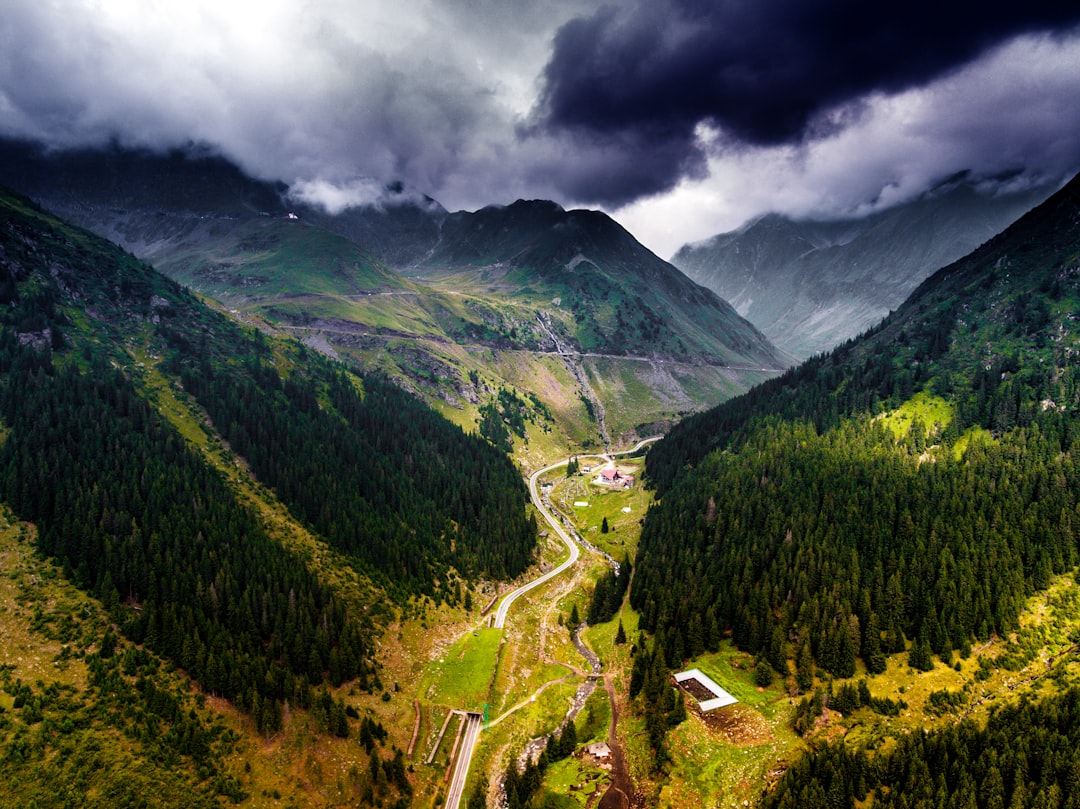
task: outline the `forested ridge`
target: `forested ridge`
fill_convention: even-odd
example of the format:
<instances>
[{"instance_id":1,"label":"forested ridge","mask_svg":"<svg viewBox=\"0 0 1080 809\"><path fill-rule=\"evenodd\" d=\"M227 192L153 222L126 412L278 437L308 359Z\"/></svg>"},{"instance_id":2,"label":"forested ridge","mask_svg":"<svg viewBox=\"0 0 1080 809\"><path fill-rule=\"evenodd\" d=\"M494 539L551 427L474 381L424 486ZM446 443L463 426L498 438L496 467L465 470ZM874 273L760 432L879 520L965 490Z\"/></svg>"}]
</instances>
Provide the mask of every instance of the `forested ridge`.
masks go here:
<instances>
[{"instance_id":1,"label":"forested ridge","mask_svg":"<svg viewBox=\"0 0 1080 809\"><path fill-rule=\"evenodd\" d=\"M0 494L19 517L37 523L41 552L58 560L72 580L101 599L127 635L181 665L209 691L232 699L267 730L279 725L284 700L307 708L319 699L315 686L357 679L362 689L377 681L370 657L374 625L356 606L350 607L299 557L273 540L223 477L156 410L130 352L140 344L203 405L211 423L292 512L363 570L402 597L434 591L436 577L516 574L529 563L535 532L524 510L525 486L507 458L479 438L471 437L380 378L357 383L340 368L298 346L253 335L199 303L193 296L125 253L42 213L25 201L5 195L0 202L0 409Z\"/></svg>"},{"instance_id":2,"label":"forested ridge","mask_svg":"<svg viewBox=\"0 0 1080 809\"><path fill-rule=\"evenodd\" d=\"M736 449L765 418L811 421L819 433L854 415L876 414L900 404L927 387L942 395L952 394L960 407L980 409L979 417L987 416L985 397L1000 393L990 410L1000 430L1016 424L1018 417L1029 421L1039 392L1054 392L1059 371L1067 370L1074 357L1077 274L1077 208L1080 204L1080 182L1075 178L1053 197L978 250L929 277L897 311L869 331L826 354L815 356L784 374L714 408L683 420L650 450L646 475L661 496L676 480L717 449ZM1014 377L1019 370L1027 378L1022 386Z\"/></svg>"},{"instance_id":3,"label":"forested ridge","mask_svg":"<svg viewBox=\"0 0 1080 809\"><path fill-rule=\"evenodd\" d=\"M661 497L646 515L630 599L671 667L716 647L725 636L807 690L816 672L842 678L854 676L859 657L871 673L884 671L886 654L907 650L911 667L924 670L995 635L1014 629L1025 599L1077 564L1080 493L1076 454L1080 446L1080 375L1076 363L1080 341L1080 184L1076 179L1048 202L967 258L930 277L900 309L868 334L677 427L648 453L647 476Z\"/></svg>"},{"instance_id":4,"label":"forested ridge","mask_svg":"<svg viewBox=\"0 0 1080 809\"><path fill-rule=\"evenodd\" d=\"M366 376L362 399L343 372L331 373L322 385L310 379L283 378L272 368L253 361L243 375L207 364L179 368L184 385L207 410L222 435L291 509L342 552L361 563L361 568L398 592L432 594L435 582L451 565L464 576L513 577L530 564L536 525L524 516L525 486L509 459L477 436L467 436L436 413L379 376Z\"/></svg>"},{"instance_id":5,"label":"forested ridge","mask_svg":"<svg viewBox=\"0 0 1080 809\"><path fill-rule=\"evenodd\" d=\"M942 806L975 809L1057 807L1072 809L1080 805L1080 691L1073 689L1062 694L1003 708L992 715L984 728L969 720L932 732L918 730L900 739L894 749L871 756L862 748L851 750L841 741L798 759L773 789L765 794L762 804L765 809L826 806L841 809L865 804L871 798L873 807L905 809L935 809Z\"/></svg>"}]
</instances>

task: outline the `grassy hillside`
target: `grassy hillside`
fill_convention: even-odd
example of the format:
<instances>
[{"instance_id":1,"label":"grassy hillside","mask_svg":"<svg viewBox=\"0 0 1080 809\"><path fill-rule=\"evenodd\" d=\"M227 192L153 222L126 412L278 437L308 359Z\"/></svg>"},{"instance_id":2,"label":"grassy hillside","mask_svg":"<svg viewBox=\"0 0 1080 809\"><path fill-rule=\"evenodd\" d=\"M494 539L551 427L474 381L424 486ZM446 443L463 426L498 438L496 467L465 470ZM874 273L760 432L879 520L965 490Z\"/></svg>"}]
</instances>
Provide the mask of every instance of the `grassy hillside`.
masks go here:
<instances>
[{"instance_id":1,"label":"grassy hillside","mask_svg":"<svg viewBox=\"0 0 1080 809\"><path fill-rule=\"evenodd\" d=\"M729 305L649 252L605 214L593 211L567 211L548 201L519 201L507 207L489 207L472 214L452 214L444 221L439 242L417 270L429 275L455 273L470 280L474 286L544 310L562 326L564 338L582 350L617 355L642 353L670 358L694 358L729 364L775 367L784 360L752 326L736 314Z\"/></svg>"}]
</instances>

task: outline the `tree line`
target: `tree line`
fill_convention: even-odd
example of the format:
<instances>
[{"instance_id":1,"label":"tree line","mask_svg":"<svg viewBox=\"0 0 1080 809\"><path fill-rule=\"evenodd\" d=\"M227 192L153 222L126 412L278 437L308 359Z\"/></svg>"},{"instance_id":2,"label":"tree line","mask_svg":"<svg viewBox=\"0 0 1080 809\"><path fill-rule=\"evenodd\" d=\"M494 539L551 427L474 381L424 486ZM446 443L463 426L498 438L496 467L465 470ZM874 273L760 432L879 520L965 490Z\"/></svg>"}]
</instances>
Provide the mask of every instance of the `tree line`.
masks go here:
<instances>
[{"instance_id":1,"label":"tree line","mask_svg":"<svg viewBox=\"0 0 1080 809\"><path fill-rule=\"evenodd\" d=\"M511 576L530 563L535 529L525 512L526 487L508 459L479 437L469 436L383 378L369 377L360 382L339 367L293 344L268 340L207 309L193 296L130 255L35 211L31 203L0 199L0 376L0 494L19 517L37 523L40 552L57 560L74 582L103 600L123 633L180 665L208 691L228 697L268 732L280 726L284 700L310 708L321 698L319 685L355 680L361 689L380 687L371 660L371 618L350 608L298 557L269 536L254 511L240 501L225 478L158 412L128 353L133 345L146 345L168 379L181 379L223 436L295 515L398 597L432 592L456 570L465 575ZM341 730L340 705L323 706L331 733Z\"/></svg>"}]
</instances>

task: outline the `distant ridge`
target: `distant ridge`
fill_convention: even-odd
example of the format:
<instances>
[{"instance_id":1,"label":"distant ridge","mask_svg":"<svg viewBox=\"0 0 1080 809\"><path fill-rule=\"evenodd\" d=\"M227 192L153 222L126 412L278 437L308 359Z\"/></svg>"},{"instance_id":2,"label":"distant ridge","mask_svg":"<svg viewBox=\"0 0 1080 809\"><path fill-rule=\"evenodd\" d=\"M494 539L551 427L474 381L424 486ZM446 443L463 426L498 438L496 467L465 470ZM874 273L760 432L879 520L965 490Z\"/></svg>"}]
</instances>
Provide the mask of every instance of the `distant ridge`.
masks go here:
<instances>
[{"instance_id":1,"label":"distant ridge","mask_svg":"<svg viewBox=\"0 0 1080 809\"><path fill-rule=\"evenodd\" d=\"M913 201L864 218L836 220L794 220L773 213L735 230L680 249L671 261L693 279L717 292L784 350L801 358L825 351L872 326L904 300L923 279L938 268L965 255L1049 196L1056 186L1050 184L1015 192L989 192L962 175Z\"/></svg>"}]
</instances>

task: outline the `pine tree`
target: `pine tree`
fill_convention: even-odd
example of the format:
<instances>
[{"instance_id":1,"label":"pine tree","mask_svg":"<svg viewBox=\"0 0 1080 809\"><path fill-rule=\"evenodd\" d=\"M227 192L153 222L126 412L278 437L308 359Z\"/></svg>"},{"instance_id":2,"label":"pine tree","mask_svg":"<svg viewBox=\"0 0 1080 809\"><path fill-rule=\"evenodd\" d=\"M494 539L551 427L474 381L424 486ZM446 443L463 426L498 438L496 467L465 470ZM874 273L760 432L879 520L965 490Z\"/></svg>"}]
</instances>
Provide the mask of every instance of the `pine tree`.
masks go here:
<instances>
[{"instance_id":1,"label":"pine tree","mask_svg":"<svg viewBox=\"0 0 1080 809\"><path fill-rule=\"evenodd\" d=\"M620 618L618 625L616 634L614 640L614 645L624 645L627 639L621 619Z\"/></svg>"},{"instance_id":2,"label":"pine tree","mask_svg":"<svg viewBox=\"0 0 1080 809\"><path fill-rule=\"evenodd\" d=\"M924 635L920 635L919 639L915 643L910 650L908 658L909 665L913 668L920 671L931 671L934 667L933 654L928 641Z\"/></svg>"},{"instance_id":3,"label":"pine tree","mask_svg":"<svg viewBox=\"0 0 1080 809\"><path fill-rule=\"evenodd\" d=\"M755 684L762 688L768 688L773 682L774 671L771 665L763 657L759 657L755 667Z\"/></svg>"},{"instance_id":4,"label":"pine tree","mask_svg":"<svg viewBox=\"0 0 1080 809\"><path fill-rule=\"evenodd\" d=\"M801 693L807 693L812 689L814 680L814 662L809 643L804 641L800 647L796 660L796 683Z\"/></svg>"},{"instance_id":5,"label":"pine tree","mask_svg":"<svg viewBox=\"0 0 1080 809\"><path fill-rule=\"evenodd\" d=\"M468 799L467 805L467 809L486 809L487 803L487 794L489 787L489 782L486 774L481 774Z\"/></svg>"}]
</instances>

